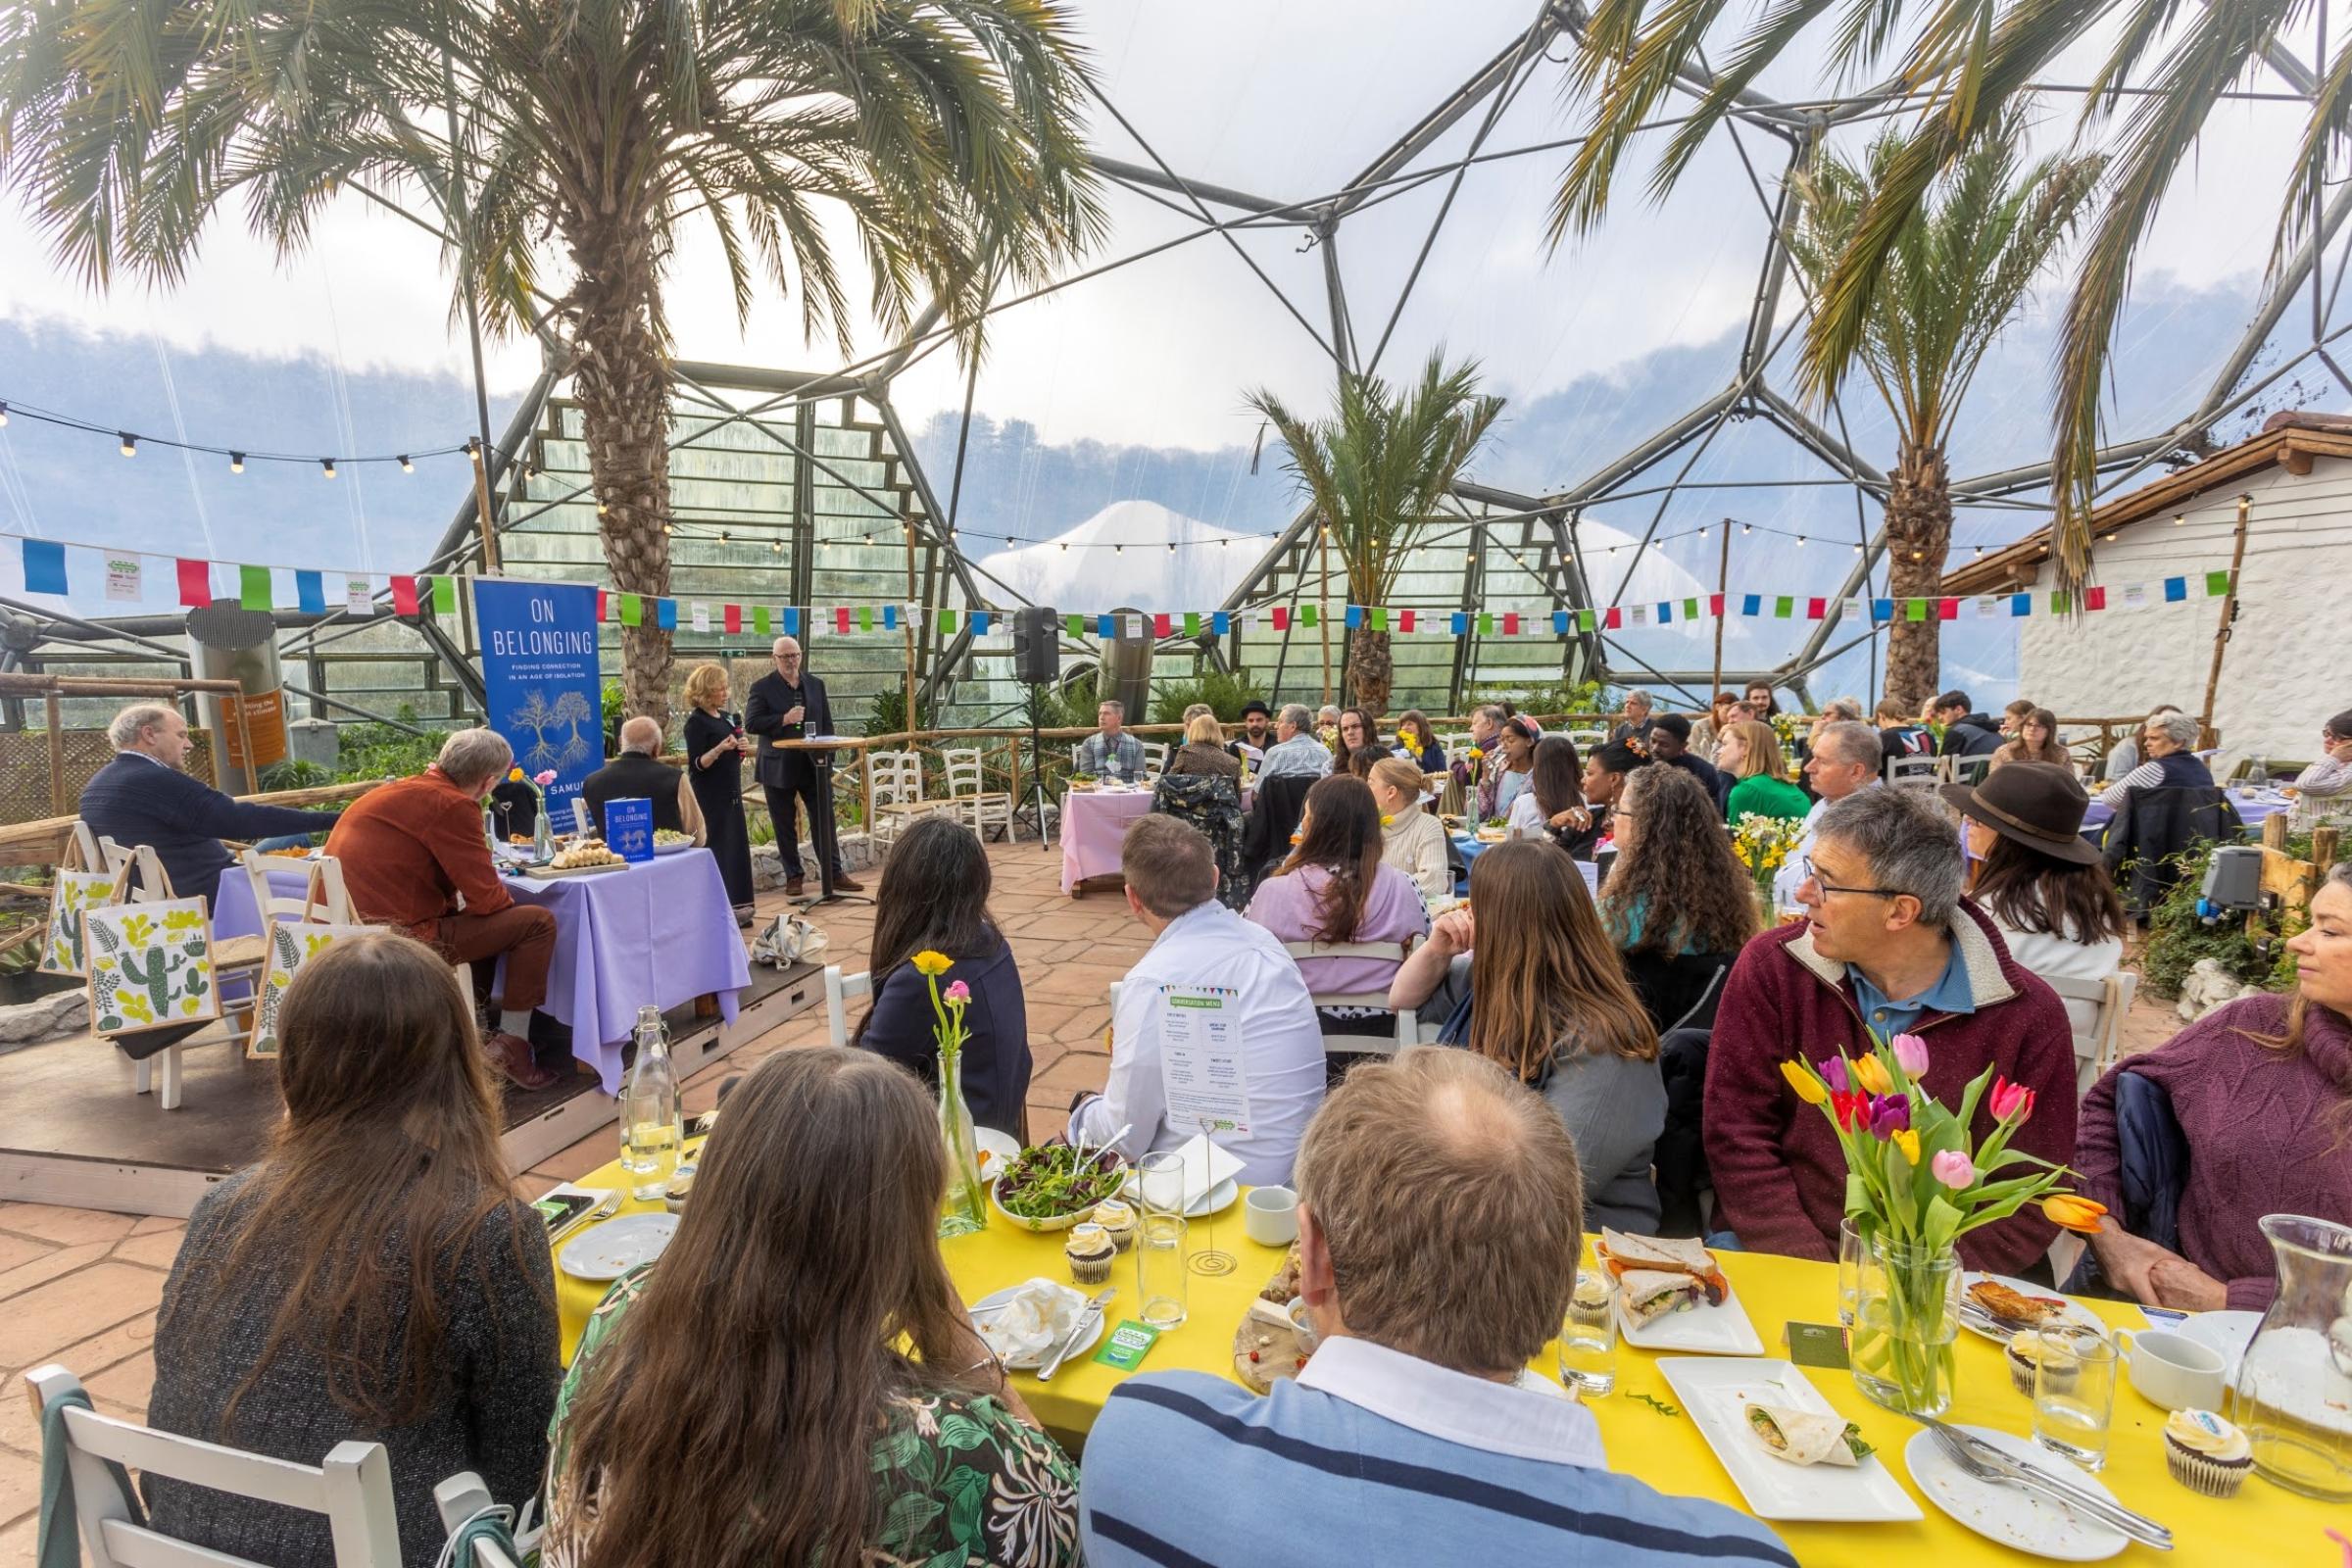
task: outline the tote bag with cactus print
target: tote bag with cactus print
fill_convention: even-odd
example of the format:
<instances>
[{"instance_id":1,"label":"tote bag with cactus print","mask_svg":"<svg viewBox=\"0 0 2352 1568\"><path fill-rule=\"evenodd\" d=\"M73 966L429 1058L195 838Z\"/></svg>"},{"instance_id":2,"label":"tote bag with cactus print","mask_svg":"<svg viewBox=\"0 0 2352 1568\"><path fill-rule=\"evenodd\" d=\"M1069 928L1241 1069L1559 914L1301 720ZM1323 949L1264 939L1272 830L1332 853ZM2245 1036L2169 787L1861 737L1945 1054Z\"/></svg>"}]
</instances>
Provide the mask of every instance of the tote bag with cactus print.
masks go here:
<instances>
[{"instance_id":1,"label":"tote bag with cactus print","mask_svg":"<svg viewBox=\"0 0 2352 1568\"><path fill-rule=\"evenodd\" d=\"M88 966L92 1032L104 1039L220 1017L206 902L201 897L85 909L84 914L84 958Z\"/></svg>"}]
</instances>

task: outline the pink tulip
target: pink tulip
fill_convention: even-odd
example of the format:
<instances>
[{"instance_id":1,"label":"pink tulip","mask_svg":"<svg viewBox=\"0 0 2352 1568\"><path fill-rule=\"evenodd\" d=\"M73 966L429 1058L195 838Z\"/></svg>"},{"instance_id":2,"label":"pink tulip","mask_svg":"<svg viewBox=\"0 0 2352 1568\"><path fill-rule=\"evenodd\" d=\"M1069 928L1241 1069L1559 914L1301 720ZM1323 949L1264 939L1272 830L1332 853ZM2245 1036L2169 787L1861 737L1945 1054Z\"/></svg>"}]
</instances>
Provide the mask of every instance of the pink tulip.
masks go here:
<instances>
[{"instance_id":1,"label":"pink tulip","mask_svg":"<svg viewBox=\"0 0 2352 1568\"><path fill-rule=\"evenodd\" d=\"M961 1005L968 1004L970 997L968 985L962 979L952 983L944 993L945 1000L951 1004Z\"/></svg>"},{"instance_id":2,"label":"pink tulip","mask_svg":"<svg viewBox=\"0 0 2352 1568\"><path fill-rule=\"evenodd\" d=\"M1954 1191L1965 1189L1976 1180L1977 1172L1968 1154L1959 1151L1948 1151L1936 1154L1931 1161L1931 1170L1936 1179Z\"/></svg>"},{"instance_id":3,"label":"pink tulip","mask_svg":"<svg viewBox=\"0 0 2352 1568\"><path fill-rule=\"evenodd\" d=\"M2021 1123L2031 1115L2034 1100L2034 1091L1997 1075L1989 1099L1989 1106L1998 1121L2014 1120Z\"/></svg>"},{"instance_id":4,"label":"pink tulip","mask_svg":"<svg viewBox=\"0 0 2352 1568\"><path fill-rule=\"evenodd\" d=\"M1928 1047L1925 1041L1917 1035L1905 1033L1894 1036L1890 1043L1896 1060L1907 1075L1917 1078L1928 1069L1930 1058Z\"/></svg>"},{"instance_id":5,"label":"pink tulip","mask_svg":"<svg viewBox=\"0 0 2352 1568\"><path fill-rule=\"evenodd\" d=\"M558 774L555 769L546 769L534 776L534 783L542 788L550 786L557 780Z\"/></svg>"}]
</instances>

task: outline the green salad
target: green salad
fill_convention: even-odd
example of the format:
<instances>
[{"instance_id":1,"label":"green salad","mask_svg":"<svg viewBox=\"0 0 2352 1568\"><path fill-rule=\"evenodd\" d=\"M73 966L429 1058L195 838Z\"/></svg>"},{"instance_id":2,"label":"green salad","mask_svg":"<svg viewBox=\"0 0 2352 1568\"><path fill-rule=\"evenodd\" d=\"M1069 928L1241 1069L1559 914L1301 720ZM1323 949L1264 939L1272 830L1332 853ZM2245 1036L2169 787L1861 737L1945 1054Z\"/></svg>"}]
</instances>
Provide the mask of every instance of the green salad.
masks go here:
<instances>
[{"instance_id":1,"label":"green salad","mask_svg":"<svg viewBox=\"0 0 2352 1568\"><path fill-rule=\"evenodd\" d=\"M1089 1207L1114 1196L1125 1179L1126 1163L1117 1152L1091 1151L1083 1173L1073 1174L1077 1152L1064 1144L1024 1149L998 1180L998 1200L1006 1212L1023 1218L1055 1219Z\"/></svg>"}]
</instances>

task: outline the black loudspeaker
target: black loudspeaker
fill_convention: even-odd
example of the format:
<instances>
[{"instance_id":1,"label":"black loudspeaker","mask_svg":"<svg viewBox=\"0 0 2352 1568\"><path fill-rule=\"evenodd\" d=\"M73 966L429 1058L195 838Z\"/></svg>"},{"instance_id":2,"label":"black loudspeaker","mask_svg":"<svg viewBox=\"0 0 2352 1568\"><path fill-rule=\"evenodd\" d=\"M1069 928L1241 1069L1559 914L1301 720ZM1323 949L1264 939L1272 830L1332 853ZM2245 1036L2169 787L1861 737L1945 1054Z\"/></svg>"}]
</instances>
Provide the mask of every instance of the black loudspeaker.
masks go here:
<instances>
[{"instance_id":1,"label":"black loudspeaker","mask_svg":"<svg viewBox=\"0 0 2352 1568\"><path fill-rule=\"evenodd\" d=\"M1016 610L1013 615L1015 679L1025 685L1042 685L1054 683L1059 676L1056 612L1050 607L1025 607Z\"/></svg>"}]
</instances>

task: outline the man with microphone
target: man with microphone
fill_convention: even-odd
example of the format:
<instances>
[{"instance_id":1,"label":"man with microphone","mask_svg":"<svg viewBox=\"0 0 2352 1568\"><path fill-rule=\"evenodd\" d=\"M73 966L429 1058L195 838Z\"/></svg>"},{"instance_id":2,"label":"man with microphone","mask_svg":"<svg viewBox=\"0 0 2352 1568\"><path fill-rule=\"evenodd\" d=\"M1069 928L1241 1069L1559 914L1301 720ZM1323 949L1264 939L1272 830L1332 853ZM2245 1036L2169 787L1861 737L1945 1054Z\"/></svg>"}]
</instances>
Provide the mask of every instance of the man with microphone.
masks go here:
<instances>
[{"instance_id":1,"label":"man with microphone","mask_svg":"<svg viewBox=\"0 0 2352 1568\"><path fill-rule=\"evenodd\" d=\"M832 823L818 824L824 806L819 787L819 771L831 761L825 754L773 748L770 742L833 734L833 721L824 685L819 678L805 671L803 651L796 638L777 637L771 649L775 669L751 684L743 727L760 740L756 768L775 828L790 897L804 892L805 876L799 851L798 800L807 802L812 845L819 856L829 856L832 889L858 893L862 887L842 869Z\"/></svg>"}]
</instances>

